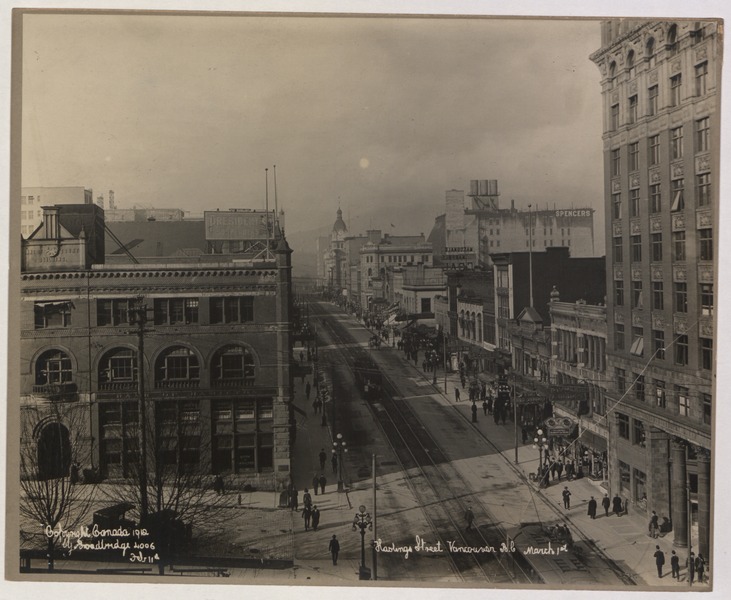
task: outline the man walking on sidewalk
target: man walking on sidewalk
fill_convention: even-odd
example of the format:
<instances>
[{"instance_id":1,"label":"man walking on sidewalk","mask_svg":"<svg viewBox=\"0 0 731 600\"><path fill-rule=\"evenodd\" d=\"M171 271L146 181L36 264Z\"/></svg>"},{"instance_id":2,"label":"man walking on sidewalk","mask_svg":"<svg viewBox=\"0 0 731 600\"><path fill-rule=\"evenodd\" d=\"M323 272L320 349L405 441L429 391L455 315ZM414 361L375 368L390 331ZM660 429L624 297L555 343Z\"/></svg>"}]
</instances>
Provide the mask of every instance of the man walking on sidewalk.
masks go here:
<instances>
[{"instance_id":1,"label":"man walking on sidewalk","mask_svg":"<svg viewBox=\"0 0 731 600\"><path fill-rule=\"evenodd\" d=\"M602 507L604 508L605 512L605 516L609 517L609 510L611 503L610 498L609 500L608 494L605 494L602 500Z\"/></svg>"},{"instance_id":2,"label":"man walking on sidewalk","mask_svg":"<svg viewBox=\"0 0 731 600\"><path fill-rule=\"evenodd\" d=\"M332 471L334 475L337 474L338 462L337 453L336 455L334 451L333 452L331 459Z\"/></svg>"},{"instance_id":3,"label":"man walking on sidewalk","mask_svg":"<svg viewBox=\"0 0 731 600\"><path fill-rule=\"evenodd\" d=\"M474 519L474 515L470 505L469 505L465 513L465 519L467 523L466 531L468 531L472 530L472 526Z\"/></svg>"},{"instance_id":4,"label":"man walking on sidewalk","mask_svg":"<svg viewBox=\"0 0 731 600\"><path fill-rule=\"evenodd\" d=\"M305 504L302 512L302 516L304 520L305 531L308 531L310 526L312 511L311 507L309 505Z\"/></svg>"},{"instance_id":5,"label":"man walking on sidewalk","mask_svg":"<svg viewBox=\"0 0 731 600\"><path fill-rule=\"evenodd\" d=\"M679 580L679 575L680 569L679 562L679 558L673 549L671 557L671 565L672 577Z\"/></svg>"},{"instance_id":6,"label":"man walking on sidewalk","mask_svg":"<svg viewBox=\"0 0 731 600\"><path fill-rule=\"evenodd\" d=\"M312 510L311 519L312 527L314 531L317 531L319 525L320 517L320 512L316 505L314 505Z\"/></svg>"},{"instance_id":7,"label":"man walking on sidewalk","mask_svg":"<svg viewBox=\"0 0 731 600\"><path fill-rule=\"evenodd\" d=\"M327 482L326 477L322 473L319 478L319 482L321 490L321 494L324 495L325 493L325 487Z\"/></svg>"},{"instance_id":8,"label":"man walking on sidewalk","mask_svg":"<svg viewBox=\"0 0 731 600\"><path fill-rule=\"evenodd\" d=\"M313 477L312 481L312 485L314 493L316 496L318 494L319 478L317 474L316 473Z\"/></svg>"},{"instance_id":9,"label":"man walking on sidewalk","mask_svg":"<svg viewBox=\"0 0 731 600\"><path fill-rule=\"evenodd\" d=\"M456 402L460 402L460 394L459 387L458 389L455 385L455 400Z\"/></svg>"},{"instance_id":10,"label":"man walking on sidewalk","mask_svg":"<svg viewBox=\"0 0 731 600\"><path fill-rule=\"evenodd\" d=\"M567 486L565 486L563 491L562 493L564 508L566 509L570 509L570 500L571 492L569 491Z\"/></svg>"},{"instance_id":11,"label":"man walking on sidewalk","mask_svg":"<svg viewBox=\"0 0 731 600\"><path fill-rule=\"evenodd\" d=\"M613 511L619 518L623 510L623 505L622 500L618 494L616 494L612 501L612 505Z\"/></svg>"},{"instance_id":12,"label":"man walking on sidewalk","mask_svg":"<svg viewBox=\"0 0 731 600\"><path fill-rule=\"evenodd\" d=\"M665 558L664 553L660 549L659 545L656 545L656 550L654 554L655 559L657 568L658 576L660 578L662 578L662 569L665 562Z\"/></svg>"},{"instance_id":13,"label":"man walking on sidewalk","mask_svg":"<svg viewBox=\"0 0 731 600\"><path fill-rule=\"evenodd\" d=\"M320 466L321 470L324 470L325 465L327 457L326 452L325 454L324 448L322 448L319 454L319 458Z\"/></svg>"},{"instance_id":14,"label":"man walking on sidewalk","mask_svg":"<svg viewBox=\"0 0 731 600\"><path fill-rule=\"evenodd\" d=\"M588 504L588 513L587 513L591 518L592 519L596 519L597 503L593 496L591 496L591 498Z\"/></svg>"},{"instance_id":15,"label":"man walking on sidewalk","mask_svg":"<svg viewBox=\"0 0 731 600\"><path fill-rule=\"evenodd\" d=\"M336 537L336 535L333 535L329 543L329 551L331 552L333 563L333 565L337 565L337 561L340 548L339 542Z\"/></svg>"}]
</instances>

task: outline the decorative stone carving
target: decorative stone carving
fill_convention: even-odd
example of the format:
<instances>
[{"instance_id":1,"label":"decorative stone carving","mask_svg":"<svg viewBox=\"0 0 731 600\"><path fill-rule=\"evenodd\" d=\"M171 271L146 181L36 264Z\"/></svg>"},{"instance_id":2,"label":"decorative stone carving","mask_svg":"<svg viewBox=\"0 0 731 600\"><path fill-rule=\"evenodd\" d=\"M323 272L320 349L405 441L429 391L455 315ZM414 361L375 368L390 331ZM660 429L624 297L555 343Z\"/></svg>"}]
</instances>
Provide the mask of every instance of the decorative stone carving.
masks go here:
<instances>
[{"instance_id":1,"label":"decorative stone carving","mask_svg":"<svg viewBox=\"0 0 731 600\"><path fill-rule=\"evenodd\" d=\"M635 281L641 281L642 277L642 273L641 269L637 268L633 268L635 269L632 269L632 280Z\"/></svg>"},{"instance_id":2,"label":"decorative stone carving","mask_svg":"<svg viewBox=\"0 0 731 600\"><path fill-rule=\"evenodd\" d=\"M614 322L617 323L624 323L624 313L620 311L615 310L614 313Z\"/></svg>"},{"instance_id":3,"label":"decorative stone carving","mask_svg":"<svg viewBox=\"0 0 731 600\"><path fill-rule=\"evenodd\" d=\"M657 70L655 70L649 73L649 82L652 83L657 83L658 81L658 74Z\"/></svg>"},{"instance_id":4,"label":"decorative stone carving","mask_svg":"<svg viewBox=\"0 0 731 600\"><path fill-rule=\"evenodd\" d=\"M611 96L611 100L612 104L615 104L619 102L619 96L618 92L614 92Z\"/></svg>"},{"instance_id":5,"label":"decorative stone carving","mask_svg":"<svg viewBox=\"0 0 731 600\"><path fill-rule=\"evenodd\" d=\"M657 268L653 268L651 273L651 277L653 281L662 281L663 279L663 272L661 267L655 267Z\"/></svg>"},{"instance_id":6,"label":"decorative stone carving","mask_svg":"<svg viewBox=\"0 0 731 600\"><path fill-rule=\"evenodd\" d=\"M673 266L673 280L679 282L683 282L687 280L687 272L685 266Z\"/></svg>"},{"instance_id":7,"label":"decorative stone carving","mask_svg":"<svg viewBox=\"0 0 731 600\"><path fill-rule=\"evenodd\" d=\"M634 174L630 176L629 187L632 189L641 187L640 186L640 179L639 174Z\"/></svg>"},{"instance_id":8,"label":"decorative stone carving","mask_svg":"<svg viewBox=\"0 0 731 600\"><path fill-rule=\"evenodd\" d=\"M662 225L661 218L658 216L654 216L650 218L650 224L651 230L657 232L662 230Z\"/></svg>"},{"instance_id":9,"label":"decorative stone carving","mask_svg":"<svg viewBox=\"0 0 731 600\"><path fill-rule=\"evenodd\" d=\"M713 267L709 265L700 265L698 268L698 278L700 282L705 283L713 283L714 279Z\"/></svg>"},{"instance_id":10,"label":"decorative stone carving","mask_svg":"<svg viewBox=\"0 0 731 600\"><path fill-rule=\"evenodd\" d=\"M671 71L672 73L676 73L680 71L681 69L681 62L679 59L674 61L671 64Z\"/></svg>"},{"instance_id":11,"label":"decorative stone carving","mask_svg":"<svg viewBox=\"0 0 731 600\"><path fill-rule=\"evenodd\" d=\"M700 61L706 59L708 55L708 52L707 45L703 45L698 47L695 52L695 57L696 61Z\"/></svg>"},{"instance_id":12,"label":"decorative stone carving","mask_svg":"<svg viewBox=\"0 0 731 600\"><path fill-rule=\"evenodd\" d=\"M700 228L706 228L712 226L712 219L710 209L705 209L707 210L697 211L696 215L697 227Z\"/></svg>"},{"instance_id":13,"label":"decorative stone carving","mask_svg":"<svg viewBox=\"0 0 731 600\"><path fill-rule=\"evenodd\" d=\"M614 271L614 279L617 280L623 280L623 269L620 267L615 266Z\"/></svg>"},{"instance_id":14,"label":"decorative stone carving","mask_svg":"<svg viewBox=\"0 0 731 600\"><path fill-rule=\"evenodd\" d=\"M611 183L612 193L619 193L621 190L621 184L619 180L617 179L613 179Z\"/></svg>"},{"instance_id":15,"label":"decorative stone carving","mask_svg":"<svg viewBox=\"0 0 731 600\"><path fill-rule=\"evenodd\" d=\"M676 316L674 318L674 328L673 326L674 333L681 334L686 334L688 330L686 317Z\"/></svg>"},{"instance_id":16,"label":"decorative stone carving","mask_svg":"<svg viewBox=\"0 0 731 600\"><path fill-rule=\"evenodd\" d=\"M638 219L633 219L630 223L630 230L631 234L636 235L641 234L641 228L640 223Z\"/></svg>"},{"instance_id":17,"label":"decorative stone carving","mask_svg":"<svg viewBox=\"0 0 731 600\"><path fill-rule=\"evenodd\" d=\"M672 217L672 230L681 230L685 229L685 218L683 213L675 213Z\"/></svg>"},{"instance_id":18,"label":"decorative stone carving","mask_svg":"<svg viewBox=\"0 0 731 600\"><path fill-rule=\"evenodd\" d=\"M683 162L678 162L671 165L671 178L676 179L683 178L684 174Z\"/></svg>"},{"instance_id":19,"label":"decorative stone carving","mask_svg":"<svg viewBox=\"0 0 731 600\"><path fill-rule=\"evenodd\" d=\"M626 145L628 142L628 137L626 133L622 133L620 136L620 144L622 145Z\"/></svg>"},{"instance_id":20,"label":"decorative stone carving","mask_svg":"<svg viewBox=\"0 0 731 600\"><path fill-rule=\"evenodd\" d=\"M613 226L613 231L615 236L621 236L622 234L622 224L620 223L614 223Z\"/></svg>"},{"instance_id":21,"label":"decorative stone carving","mask_svg":"<svg viewBox=\"0 0 731 600\"><path fill-rule=\"evenodd\" d=\"M642 314L637 312L633 312L632 315L632 325L635 327L640 327L643 325L643 321Z\"/></svg>"},{"instance_id":22,"label":"decorative stone carving","mask_svg":"<svg viewBox=\"0 0 731 600\"><path fill-rule=\"evenodd\" d=\"M712 320L708 319L705 319L700 322L700 333L701 337L712 338L714 333Z\"/></svg>"},{"instance_id":23,"label":"decorative stone carving","mask_svg":"<svg viewBox=\"0 0 731 600\"><path fill-rule=\"evenodd\" d=\"M630 84L629 88L630 94L636 94L638 88L637 83L636 81L632 81Z\"/></svg>"},{"instance_id":24,"label":"decorative stone carving","mask_svg":"<svg viewBox=\"0 0 731 600\"><path fill-rule=\"evenodd\" d=\"M657 184L661 182L661 176L659 168L658 168L651 170L649 174L650 182L652 184Z\"/></svg>"},{"instance_id":25,"label":"decorative stone carving","mask_svg":"<svg viewBox=\"0 0 731 600\"><path fill-rule=\"evenodd\" d=\"M705 154L696 157L695 162L695 170L697 174L709 171L711 168L711 159L710 154Z\"/></svg>"},{"instance_id":26,"label":"decorative stone carving","mask_svg":"<svg viewBox=\"0 0 731 600\"><path fill-rule=\"evenodd\" d=\"M652 325L653 329L664 329L666 324L664 319L661 314L652 313Z\"/></svg>"}]
</instances>

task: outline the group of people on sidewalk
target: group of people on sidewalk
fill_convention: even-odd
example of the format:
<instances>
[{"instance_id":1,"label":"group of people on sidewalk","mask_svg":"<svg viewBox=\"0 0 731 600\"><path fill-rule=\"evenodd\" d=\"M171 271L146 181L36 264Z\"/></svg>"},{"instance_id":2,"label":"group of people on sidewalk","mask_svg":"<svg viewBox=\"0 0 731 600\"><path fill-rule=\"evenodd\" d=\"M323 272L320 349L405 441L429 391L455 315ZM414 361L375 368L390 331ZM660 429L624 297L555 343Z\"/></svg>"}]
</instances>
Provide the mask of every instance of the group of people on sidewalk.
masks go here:
<instances>
[{"instance_id":1,"label":"group of people on sidewalk","mask_svg":"<svg viewBox=\"0 0 731 600\"><path fill-rule=\"evenodd\" d=\"M706 571L706 561L700 552L697 556L691 551L687 559L685 564L688 574L686 581L689 579L690 583L703 583ZM665 555L658 544L656 545L654 555L658 578L663 578L663 568L665 564ZM675 550L672 549L670 562L672 578L680 582L680 559Z\"/></svg>"}]
</instances>

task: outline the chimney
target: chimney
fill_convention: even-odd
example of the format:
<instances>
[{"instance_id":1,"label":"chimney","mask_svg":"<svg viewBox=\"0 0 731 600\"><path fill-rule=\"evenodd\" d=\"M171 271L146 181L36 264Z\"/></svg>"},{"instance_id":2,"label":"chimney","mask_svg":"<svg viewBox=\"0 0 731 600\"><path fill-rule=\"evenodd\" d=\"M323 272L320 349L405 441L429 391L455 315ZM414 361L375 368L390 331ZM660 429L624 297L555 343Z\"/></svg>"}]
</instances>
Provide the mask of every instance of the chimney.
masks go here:
<instances>
[{"instance_id":1,"label":"chimney","mask_svg":"<svg viewBox=\"0 0 731 600\"><path fill-rule=\"evenodd\" d=\"M59 218L60 206L46 206L42 207L43 211L43 217L44 235L45 239L60 239L60 227Z\"/></svg>"}]
</instances>

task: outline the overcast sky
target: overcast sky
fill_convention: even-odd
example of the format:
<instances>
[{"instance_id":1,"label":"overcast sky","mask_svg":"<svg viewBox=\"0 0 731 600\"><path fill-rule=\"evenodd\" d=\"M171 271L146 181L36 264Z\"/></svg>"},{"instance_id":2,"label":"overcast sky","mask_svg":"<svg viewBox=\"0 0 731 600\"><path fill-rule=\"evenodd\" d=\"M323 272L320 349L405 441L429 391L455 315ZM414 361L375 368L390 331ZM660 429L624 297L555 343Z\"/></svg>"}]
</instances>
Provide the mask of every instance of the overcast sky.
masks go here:
<instances>
[{"instance_id":1,"label":"overcast sky","mask_svg":"<svg viewBox=\"0 0 731 600\"><path fill-rule=\"evenodd\" d=\"M265 168L277 164L278 200L285 210L288 231L305 230L333 222L338 201L358 230L394 221L388 213L396 205L418 206L413 222L397 222L399 233L422 232L444 208L445 189L469 189L469 179L498 179L503 203L602 207L601 106L599 71L587 56L599 48L599 21L383 18L215 17L29 14L23 18L23 186L83 186L93 188L95 196L113 188L118 206L178 207L198 214L205 208L264 207ZM363 223L357 219L376 210L382 221Z\"/></svg>"}]
</instances>

